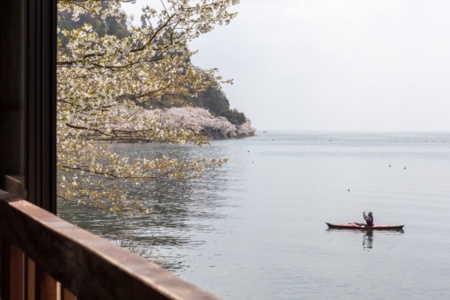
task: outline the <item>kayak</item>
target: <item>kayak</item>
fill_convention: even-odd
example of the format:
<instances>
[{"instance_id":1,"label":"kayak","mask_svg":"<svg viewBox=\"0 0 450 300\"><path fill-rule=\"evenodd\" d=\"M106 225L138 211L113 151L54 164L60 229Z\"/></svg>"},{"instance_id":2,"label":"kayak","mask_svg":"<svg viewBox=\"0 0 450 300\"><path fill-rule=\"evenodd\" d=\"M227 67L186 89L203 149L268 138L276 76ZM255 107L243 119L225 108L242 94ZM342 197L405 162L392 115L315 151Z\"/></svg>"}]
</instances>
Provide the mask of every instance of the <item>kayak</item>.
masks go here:
<instances>
[{"instance_id":1,"label":"kayak","mask_svg":"<svg viewBox=\"0 0 450 300\"><path fill-rule=\"evenodd\" d=\"M404 226L405 225L386 225L376 224L372 226L368 226L361 224L352 223L342 224L335 224L327 223L326 221L326 223L330 229L349 229L370 230L402 230Z\"/></svg>"}]
</instances>

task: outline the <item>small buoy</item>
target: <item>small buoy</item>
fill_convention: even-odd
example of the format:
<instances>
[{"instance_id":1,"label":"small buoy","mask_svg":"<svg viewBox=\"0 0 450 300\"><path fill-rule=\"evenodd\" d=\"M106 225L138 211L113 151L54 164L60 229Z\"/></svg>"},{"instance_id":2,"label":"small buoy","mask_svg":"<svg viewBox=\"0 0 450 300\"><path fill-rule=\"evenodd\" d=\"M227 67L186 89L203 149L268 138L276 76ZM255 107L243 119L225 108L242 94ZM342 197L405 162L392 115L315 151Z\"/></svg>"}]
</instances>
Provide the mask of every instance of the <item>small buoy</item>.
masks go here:
<instances>
[{"instance_id":1,"label":"small buoy","mask_svg":"<svg viewBox=\"0 0 450 300\"><path fill-rule=\"evenodd\" d=\"M348 189L348 192L350 192L350 189Z\"/></svg>"},{"instance_id":2,"label":"small buoy","mask_svg":"<svg viewBox=\"0 0 450 300\"><path fill-rule=\"evenodd\" d=\"M406 167L403 168L406 170Z\"/></svg>"},{"instance_id":3,"label":"small buoy","mask_svg":"<svg viewBox=\"0 0 450 300\"><path fill-rule=\"evenodd\" d=\"M388 166L391 167L391 165Z\"/></svg>"}]
</instances>

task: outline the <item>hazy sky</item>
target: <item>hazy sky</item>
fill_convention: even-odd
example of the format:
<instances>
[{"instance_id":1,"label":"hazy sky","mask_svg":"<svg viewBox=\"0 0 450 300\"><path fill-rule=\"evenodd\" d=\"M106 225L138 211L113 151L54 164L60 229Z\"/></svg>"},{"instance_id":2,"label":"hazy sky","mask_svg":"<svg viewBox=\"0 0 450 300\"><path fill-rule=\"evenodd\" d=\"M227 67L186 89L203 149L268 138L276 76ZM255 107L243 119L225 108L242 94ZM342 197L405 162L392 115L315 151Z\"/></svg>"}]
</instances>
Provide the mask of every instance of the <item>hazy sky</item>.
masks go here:
<instances>
[{"instance_id":1,"label":"hazy sky","mask_svg":"<svg viewBox=\"0 0 450 300\"><path fill-rule=\"evenodd\" d=\"M242 0L233 10L240 12L230 25L217 28L192 44L192 48L200 51L192 61L201 68L218 67L225 78L234 78L234 85L223 87L232 107L247 115L258 130L334 130L357 131L450 131L450 0L275 0ZM138 0L134 6L139 8L146 0Z\"/></svg>"}]
</instances>

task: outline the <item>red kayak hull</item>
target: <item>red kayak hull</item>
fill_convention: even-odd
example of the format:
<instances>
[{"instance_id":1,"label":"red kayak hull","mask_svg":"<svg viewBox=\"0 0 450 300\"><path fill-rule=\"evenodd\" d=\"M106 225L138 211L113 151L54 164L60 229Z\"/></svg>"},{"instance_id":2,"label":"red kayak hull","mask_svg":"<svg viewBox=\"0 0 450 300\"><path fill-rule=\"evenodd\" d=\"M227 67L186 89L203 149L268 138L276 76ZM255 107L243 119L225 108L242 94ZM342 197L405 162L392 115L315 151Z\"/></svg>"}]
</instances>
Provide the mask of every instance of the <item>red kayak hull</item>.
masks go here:
<instances>
[{"instance_id":1,"label":"red kayak hull","mask_svg":"<svg viewBox=\"0 0 450 300\"><path fill-rule=\"evenodd\" d=\"M364 225L355 224L355 223L340 224L336 224L326 223L330 229L347 229L368 230L402 230L404 226L405 225L385 225L377 224L369 227Z\"/></svg>"}]
</instances>

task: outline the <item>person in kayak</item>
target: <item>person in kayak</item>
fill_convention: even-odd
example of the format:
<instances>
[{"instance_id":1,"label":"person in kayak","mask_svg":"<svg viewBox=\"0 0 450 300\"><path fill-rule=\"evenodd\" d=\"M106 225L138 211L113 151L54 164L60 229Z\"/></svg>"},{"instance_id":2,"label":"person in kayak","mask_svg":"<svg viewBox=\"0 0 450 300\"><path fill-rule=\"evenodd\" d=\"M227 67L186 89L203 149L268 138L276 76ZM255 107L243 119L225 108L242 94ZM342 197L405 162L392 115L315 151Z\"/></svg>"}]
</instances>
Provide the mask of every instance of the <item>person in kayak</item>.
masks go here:
<instances>
[{"instance_id":1,"label":"person in kayak","mask_svg":"<svg viewBox=\"0 0 450 300\"><path fill-rule=\"evenodd\" d=\"M363 212L363 216L366 222L366 226L370 227L374 225L374 219L372 213L373 212L369 212L367 216L366 216L365 212Z\"/></svg>"}]
</instances>

